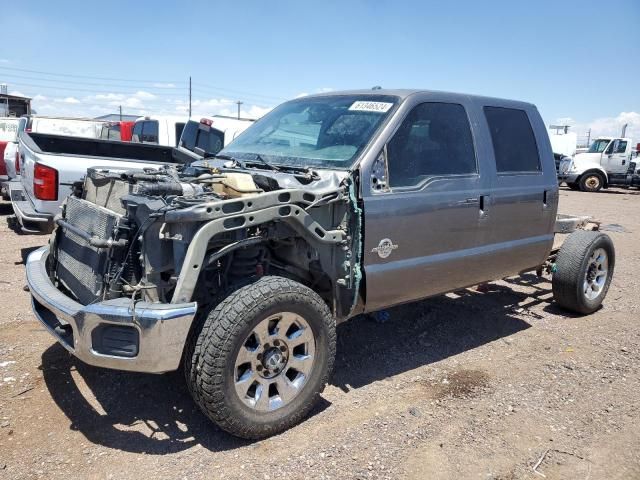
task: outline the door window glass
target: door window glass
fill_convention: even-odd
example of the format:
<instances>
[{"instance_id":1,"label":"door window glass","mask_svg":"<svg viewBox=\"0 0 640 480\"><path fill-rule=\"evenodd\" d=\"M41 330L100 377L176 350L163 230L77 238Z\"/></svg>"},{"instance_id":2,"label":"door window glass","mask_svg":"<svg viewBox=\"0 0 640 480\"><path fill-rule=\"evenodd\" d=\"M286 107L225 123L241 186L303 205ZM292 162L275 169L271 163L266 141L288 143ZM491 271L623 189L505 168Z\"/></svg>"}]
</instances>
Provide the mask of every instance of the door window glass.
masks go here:
<instances>
[{"instance_id":1,"label":"door window glass","mask_svg":"<svg viewBox=\"0 0 640 480\"><path fill-rule=\"evenodd\" d=\"M627 145L627 141L618 141L614 153L625 153L626 151Z\"/></svg>"},{"instance_id":2,"label":"door window glass","mask_svg":"<svg viewBox=\"0 0 640 480\"><path fill-rule=\"evenodd\" d=\"M477 173L477 166L472 136L469 121L464 107L458 104L440 103L424 103L415 107L406 118L387 146L387 154L389 173L389 183L391 187L415 186L427 178L435 176L470 174Z\"/></svg>"},{"instance_id":3,"label":"door window glass","mask_svg":"<svg viewBox=\"0 0 640 480\"><path fill-rule=\"evenodd\" d=\"M496 164L498 173L511 172L537 172L541 171L539 156L535 137L527 115L525 111L517 109L497 107L484 107L484 113L490 129Z\"/></svg>"}]
</instances>

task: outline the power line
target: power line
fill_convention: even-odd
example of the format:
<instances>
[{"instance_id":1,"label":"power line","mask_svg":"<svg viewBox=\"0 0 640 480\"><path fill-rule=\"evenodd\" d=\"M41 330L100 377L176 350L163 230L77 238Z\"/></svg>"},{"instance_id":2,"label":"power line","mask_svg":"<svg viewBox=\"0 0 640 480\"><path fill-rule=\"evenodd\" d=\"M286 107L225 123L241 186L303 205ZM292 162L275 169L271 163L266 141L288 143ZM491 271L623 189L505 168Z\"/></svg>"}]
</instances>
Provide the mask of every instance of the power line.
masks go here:
<instances>
[{"instance_id":1,"label":"power line","mask_svg":"<svg viewBox=\"0 0 640 480\"><path fill-rule=\"evenodd\" d=\"M1 69L17 71L21 72L34 73L44 75L77 78L84 78L98 80L133 82L142 83L173 83L171 84L181 83L181 81L157 80L151 80L131 79L107 77L70 74L57 73L11 67L2 66Z\"/></svg>"},{"instance_id":2,"label":"power line","mask_svg":"<svg viewBox=\"0 0 640 480\"><path fill-rule=\"evenodd\" d=\"M80 81L65 80L42 78L22 75L10 74L0 71L0 76L5 77L33 80L41 82L64 82L64 84L73 84L89 86L91 85L109 87L132 88L135 87L131 85L113 84L109 84L101 82L99 83ZM152 90L186 90L186 87L182 86L176 86L175 84L172 86L141 86L141 88ZM3 67L0 67L1 71Z\"/></svg>"},{"instance_id":3,"label":"power line","mask_svg":"<svg viewBox=\"0 0 640 480\"><path fill-rule=\"evenodd\" d=\"M47 90L62 90L80 92L86 92L96 94L101 94L106 95L111 94L128 95L133 96L139 93L141 91L129 91L107 90L85 89L74 87L68 87L23 83L19 83L13 88L19 88L22 86ZM184 97L184 94L174 93L146 92L153 96L174 97Z\"/></svg>"},{"instance_id":4,"label":"power line","mask_svg":"<svg viewBox=\"0 0 640 480\"><path fill-rule=\"evenodd\" d=\"M17 72L23 72L56 77L71 78L83 78L92 80L152 84L139 87L141 88L165 90L168 89L186 89L186 87L180 87L175 85L184 85L184 81L172 80L133 79L72 74L51 72L13 67L0 66L0 71L6 76L11 77L24 78L41 82L53 82L57 79L47 79L24 76L2 72L6 70ZM205 94L209 92L228 94L240 95L271 102L281 102L288 99L284 97L274 96L255 93L246 91L215 86L197 82L193 82L193 86ZM130 86L120 85L110 85L91 83L93 85L109 87L111 86L128 88ZM75 82L71 80L64 80L65 83L84 85L90 85L89 83L81 82ZM158 84L170 84L174 86L158 86Z\"/></svg>"},{"instance_id":5,"label":"power line","mask_svg":"<svg viewBox=\"0 0 640 480\"><path fill-rule=\"evenodd\" d=\"M257 98L261 98L273 101L283 101L288 99L283 97L257 94L245 91L214 86L203 84L198 82L194 82L193 85L201 90L205 91L226 92L254 97Z\"/></svg>"}]
</instances>

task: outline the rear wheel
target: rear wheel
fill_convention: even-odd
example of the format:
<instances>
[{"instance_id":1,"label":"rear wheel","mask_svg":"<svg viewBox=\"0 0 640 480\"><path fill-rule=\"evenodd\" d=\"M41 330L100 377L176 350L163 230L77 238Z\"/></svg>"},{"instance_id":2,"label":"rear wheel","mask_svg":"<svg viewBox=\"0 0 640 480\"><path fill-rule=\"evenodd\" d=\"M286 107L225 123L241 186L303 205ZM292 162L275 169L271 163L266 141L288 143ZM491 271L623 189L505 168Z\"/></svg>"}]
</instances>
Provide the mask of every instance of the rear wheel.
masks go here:
<instances>
[{"instance_id":1,"label":"rear wheel","mask_svg":"<svg viewBox=\"0 0 640 480\"><path fill-rule=\"evenodd\" d=\"M279 433L301 421L318 399L329 378L335 355L335 322L326 304L314 291L294 281L279 277L263 277L254 283L238 289L227 297L208 313L198 338L194 339L193 356L186 371L189 387L196 402L205 414L223 429L239 437L255 439Z\"/></svg>"},{"instance_id":2,"label":"rear wheel","mask_svg":"<svg viewBox=\"0 0 640 480\"><path fill-rule=\"evenodd\" d=\"M610 237L602 233L578 230L569 235L560 249L555 264L555 271L552 278L552 284L554 299L563 308L582 314L592 313L600 307L607 293L613 274L615 263L615 250Z\"/></svg>"},{"instance_id":3,"label":"rear wheel","mask_svg":"<svg viewBox=\"0 0 640 480\"><path fill-rule=\"evenodd\" d=\"M600 190L603 186L604 180L601 174L596 172L591 172L593 173L588 173L582 176L579 183L579 186L582 191L589 192L596 192Z\"/></svg>"}]
</instances>

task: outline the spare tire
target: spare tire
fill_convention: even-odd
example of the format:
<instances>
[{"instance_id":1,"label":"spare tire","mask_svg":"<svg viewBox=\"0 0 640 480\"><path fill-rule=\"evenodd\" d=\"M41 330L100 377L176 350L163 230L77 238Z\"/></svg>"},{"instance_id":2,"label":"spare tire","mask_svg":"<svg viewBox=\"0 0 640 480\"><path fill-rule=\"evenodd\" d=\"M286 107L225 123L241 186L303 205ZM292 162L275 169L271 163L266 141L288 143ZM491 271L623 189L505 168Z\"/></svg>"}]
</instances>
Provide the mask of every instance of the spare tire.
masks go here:
<instances>
[{"instance_id":1,"label":"spare tire","mask_svg":"<svg viewBox=\"0 0 640 480\"><path fill-rule=\"evenodd\" d=\"M606 296L613 274L615 263L615 251L613 243L609 236L600 232L578 230L569 235L559 250L556 260L552 281L554 300L563 308L581 314L589 314L598 309Z\"/></svg>"}]
</instances>

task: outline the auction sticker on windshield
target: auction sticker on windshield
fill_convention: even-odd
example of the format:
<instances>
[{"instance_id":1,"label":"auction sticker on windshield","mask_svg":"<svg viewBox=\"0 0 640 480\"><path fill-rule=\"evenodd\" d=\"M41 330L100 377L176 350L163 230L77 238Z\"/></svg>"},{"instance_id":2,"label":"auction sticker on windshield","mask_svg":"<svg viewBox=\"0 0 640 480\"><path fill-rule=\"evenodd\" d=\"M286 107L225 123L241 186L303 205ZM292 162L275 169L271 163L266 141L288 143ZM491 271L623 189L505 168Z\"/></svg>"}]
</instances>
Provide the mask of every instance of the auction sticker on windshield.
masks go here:
<instances>
[{"instance_id":1,"label":"auction sticker on windshield","mask_svg":"<svg viewBox=\"0 0 640 480\"><path fill-rule=\"evenodd\" d=\"M384 102L366 101L355 101L349 108L350 111L358 111L375 112L386 113L393 105L393 103Z\"/></svg>"}]
</instances>

